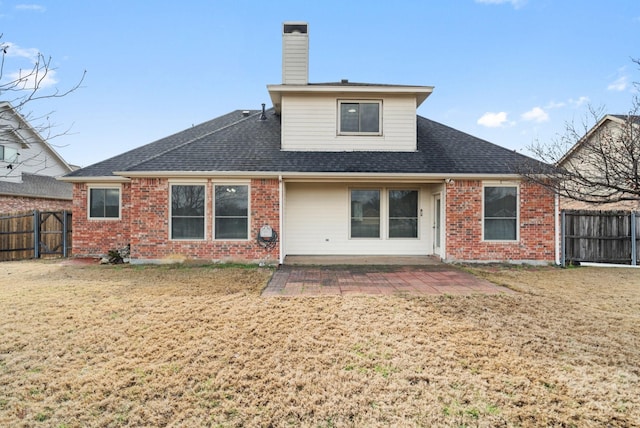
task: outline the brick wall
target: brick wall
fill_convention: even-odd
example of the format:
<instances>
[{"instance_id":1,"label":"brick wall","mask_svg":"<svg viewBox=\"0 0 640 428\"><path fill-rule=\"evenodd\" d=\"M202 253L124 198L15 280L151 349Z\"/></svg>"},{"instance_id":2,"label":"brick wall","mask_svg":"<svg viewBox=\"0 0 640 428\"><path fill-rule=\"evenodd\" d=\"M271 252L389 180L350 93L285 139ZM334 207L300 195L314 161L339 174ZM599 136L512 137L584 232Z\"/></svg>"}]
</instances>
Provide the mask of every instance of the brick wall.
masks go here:
<instances>
[{"instance_id":1,"label":"brick wall","mask_svg":"<svg viewBox=\"0 0 640 428\"><path fill-rule=\"evenodd\" d=\"M555 228L554 195L540 186L524 182L520 184L520 195L519 242L500 242L482 241L482 181L470 180L458 180L446 185L446 259L452 261L508 261L555 262Z\"/></svg>"},{"instance_id":2,"label":"brick wall","mask_svg":"<svg viewBox=\"0 0 640 428\"><path fill-rule=\"evenodd\" d=\"M34 198L14 196L5 196L0 196L0 213L6 213L19 212L31 210L49 211L72 210L72 201L70 200L51 199L43 198Z\"/></svg>"},{"instance_id":3,"label":"brick wall","mask_svg":"<svg viewBox=\"0 0 640 428\"><path fill-rule=\"evenodd\" d=\"M121 184L121 220L101 220L89 219L87 210L88 198L88 186L84 183L73 183L73 215L72 219L73 249L74 257L100 257L106 255L109 250L125 247L129 242L130 236L129 214L130 208L130 184Z\"/></svg>"},{"instance_id":4,"label":"brick wall","mask_svg":"<svg viewBox=\"0 0 640 428\"><path fill-rule=\"evenodd\" d=\"M169 181L165 179L143 178L133 178L129 184L123 186L122 196L123 202L122 217L121 221L102 221L88 220L86 215L87 193L86 185L74 184L74 232L74 255L90 256L104 254L110 249L116 248L131 243L131 259L141 260L190 259L196 260L259 261L275 262L279 257L278 246L269 250L262 247L256 241L257 233L261 226L268 224L279 233L279 180L269 179L252 179L250 185L250 238L245 241L213 241L213 179L206 182L205 240L181 240L173 241L169 239Z\"/></svg>"}]
</instances>

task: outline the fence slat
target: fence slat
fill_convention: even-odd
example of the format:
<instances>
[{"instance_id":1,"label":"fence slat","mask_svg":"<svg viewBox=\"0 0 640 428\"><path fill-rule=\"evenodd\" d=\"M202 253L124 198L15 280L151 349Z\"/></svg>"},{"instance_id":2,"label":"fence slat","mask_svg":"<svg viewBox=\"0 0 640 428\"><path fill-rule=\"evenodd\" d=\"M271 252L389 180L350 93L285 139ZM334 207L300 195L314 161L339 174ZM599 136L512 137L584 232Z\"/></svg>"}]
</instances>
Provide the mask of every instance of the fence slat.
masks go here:
<instances>
[{"instance_id":1,"label":"fence slat","mask_svg":"<svg viewBox=\"0 0 640 428\"><path fill-rule=\"evenodd\" d=\"M45 211L31 210L22 212L9 213L4 215L0 214L0 261L31 259L41 257L48 254L66 257L70 255L72 242L70 226L72 213L65 211Z\"/></svg>"},{"instance_id":2,"label":"fence slat","mask_svg":"<svg viewBox=\"0 0 640 428\"><path fill-rule=\"evenodd\" d=\"M637 233L638 231L635 214L628 211L594 211L562 210L563 256L563 266L568 262L592 262L630 264L636 264L637 257L636 250Z\"/></svg>"}]
</instances>

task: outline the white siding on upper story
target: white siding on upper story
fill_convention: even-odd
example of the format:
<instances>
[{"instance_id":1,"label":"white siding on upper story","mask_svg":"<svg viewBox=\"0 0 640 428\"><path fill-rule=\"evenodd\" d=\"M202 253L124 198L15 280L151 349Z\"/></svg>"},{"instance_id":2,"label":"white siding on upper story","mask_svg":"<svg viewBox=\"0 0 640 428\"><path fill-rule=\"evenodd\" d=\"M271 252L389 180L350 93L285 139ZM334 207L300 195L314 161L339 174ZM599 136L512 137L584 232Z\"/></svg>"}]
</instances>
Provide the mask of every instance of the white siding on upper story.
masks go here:
<instances>
[{"instance_id":1,"label":"white siding on upper story","mask_svg":"<svg viewBox=\"0 0 640 428\"><path fill-rule=\"evenodd\" d=\"M71 170L39 135L23 125L10 111L5 110L0 113L0 145L16 150L19 154L16 159L9 162L0 157L0 181L22 182L22 173L36 174L45 176L58 177L70 172Z\"/></svg>"},{"instance_id":2,"label":"white siding on upper story","mask_svg":"<svg viewBox=\"0 0 640 428\"><path fill-rule=\"evenodd\" d=\"M287 95L282 96L282 150L297 151L416 151L416 102L415 97L407 96L391 96L381 97L371 96L363 97L351 95L347 97L339 96L335 94L310 96L306 95ZM338 100L382 100L382 136L368 136L338 135Z\"/></svg>"}]
</instances>

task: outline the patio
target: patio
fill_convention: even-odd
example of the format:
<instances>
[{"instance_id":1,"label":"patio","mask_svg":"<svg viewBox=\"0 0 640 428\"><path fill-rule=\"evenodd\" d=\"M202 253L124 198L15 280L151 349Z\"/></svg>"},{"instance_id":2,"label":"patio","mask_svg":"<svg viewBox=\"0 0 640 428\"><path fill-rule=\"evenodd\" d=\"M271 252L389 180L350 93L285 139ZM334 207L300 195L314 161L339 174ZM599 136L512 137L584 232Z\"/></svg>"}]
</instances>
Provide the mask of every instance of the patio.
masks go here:
<instances>
[{"instance_id":1,"label":"patio","mask_svg":"<svg viewBox=\"0 0 640 428\"><path fill-rule=\"evenodd\" d=\"M514 293L514 291L477 277L456 267L439 263L413 265L363 265L359 264L347 265L283 265L279 267L262 293L263 296L298 296L383 295L454 295Z\"/></svg>"}]
</instances>

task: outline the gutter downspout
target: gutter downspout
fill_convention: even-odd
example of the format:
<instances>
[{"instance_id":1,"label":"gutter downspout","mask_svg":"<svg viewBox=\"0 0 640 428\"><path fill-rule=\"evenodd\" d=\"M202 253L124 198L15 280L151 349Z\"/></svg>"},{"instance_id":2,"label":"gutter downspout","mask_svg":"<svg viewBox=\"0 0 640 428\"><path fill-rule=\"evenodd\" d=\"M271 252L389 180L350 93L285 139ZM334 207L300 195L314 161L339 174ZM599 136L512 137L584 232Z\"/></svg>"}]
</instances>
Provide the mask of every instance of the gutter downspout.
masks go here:
<instances>
[{"instance_id":1,"label":"gutter downspout","mask_svg":"<svg viewBox=\"0 0 640 428\"><path fill-rule=\"evenodd\" d=\"M554 198L554 209L555 225L554 229L555 251L555 265L561 265L560 255L561 249L560 247L561 245L559 233L560 224L559 205L559 195L555 193Z\"/></svg>"},{"instance_id":2,"label":"gutter downspout","mask_svg":"<svg viewBox=\"0 0 640 428\"><path fill-rule=\"evenodd\" d=\"M284 239L285 237L283 225L284 226L283 212L284 213L283 205L284 197L283 193L284 191L284 185L282 175L279 175L278 180L279 178L279 228L280 232L279 249L279 264L282 265L284 261Z\"/></svg>"}]
</instances>

